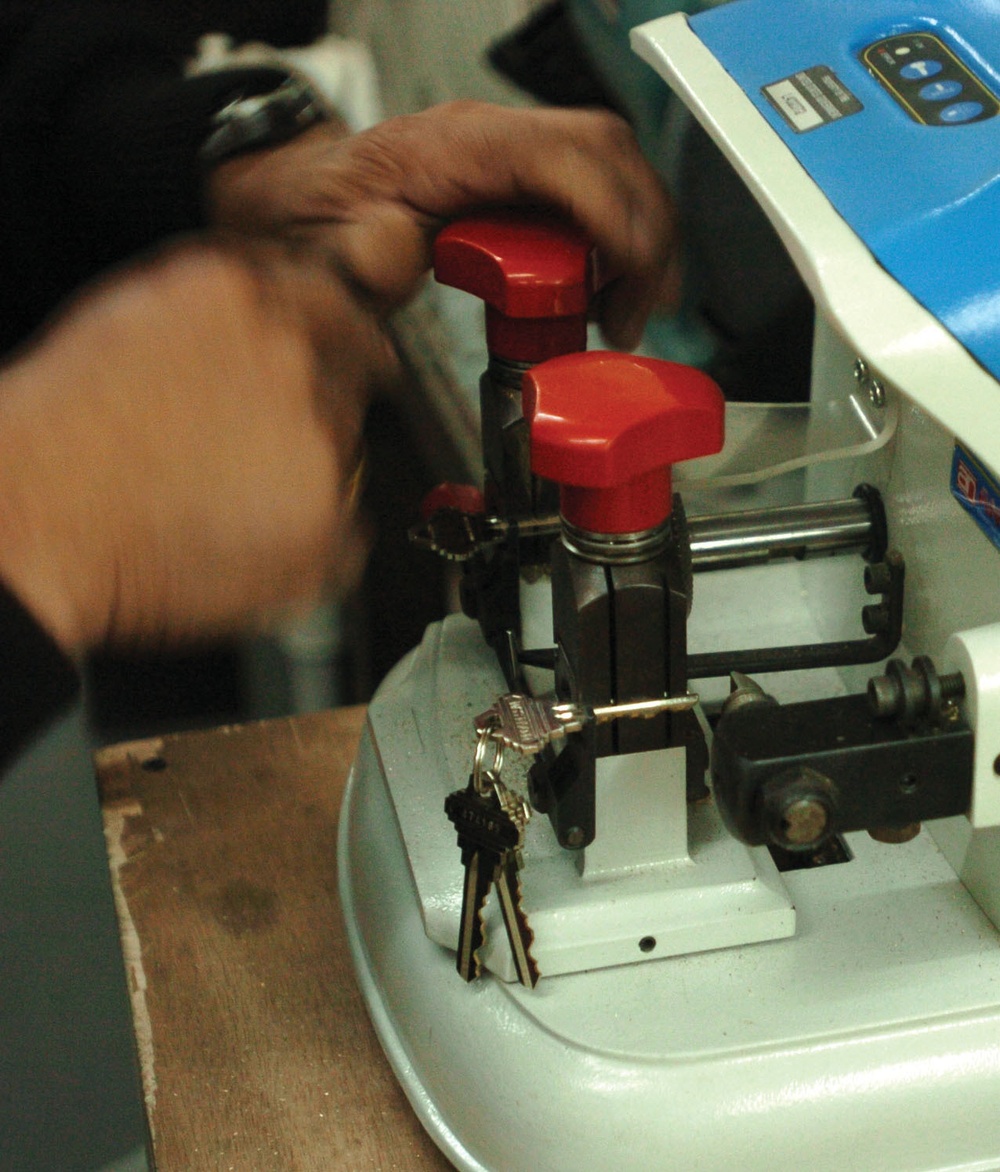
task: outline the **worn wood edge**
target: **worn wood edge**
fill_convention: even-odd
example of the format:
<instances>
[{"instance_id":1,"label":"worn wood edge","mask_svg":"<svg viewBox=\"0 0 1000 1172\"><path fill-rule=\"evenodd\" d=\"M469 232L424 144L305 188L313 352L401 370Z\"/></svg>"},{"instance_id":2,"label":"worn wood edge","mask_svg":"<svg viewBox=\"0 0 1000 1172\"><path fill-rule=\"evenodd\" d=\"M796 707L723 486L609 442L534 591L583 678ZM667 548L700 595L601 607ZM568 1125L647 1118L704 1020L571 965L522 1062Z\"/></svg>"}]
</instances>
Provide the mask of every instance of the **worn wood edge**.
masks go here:
<instances>
[{"instance_id":1,"label":"worn wood edge","mask_svg":"<svg viewBox=\"0 0 1000 1172\"><path fill-rule=\"evenodd\" d=\"M148 985L144 966L141 938L130 909L123 881L124 868L136 858L128 844L136 825L146 820L142 801L136 796L133 783L137 770L155 770L177 741L233 739L236 747L242 737L259 738L278 725L288 726L299 749L308 751L301 734L342 724L345 737L359 740L366 721L366 708L359 705L304 715L220 726L216 728L122 742L97 749L92 755L101 810L111 884L131 1008L144 1103L152 1143L156 1144L157 1075L153 1024L146 998ZM148 830L155 838L155 829Z\"/></svg>"},{"instance_id":2,"label":"worn wood edge","mask_svg":"<svg viewBox=\"0 0 1000 1172\"><path fill-rule=\"evenodd\" d=\"M121 870L128 861L124 843L128 819L142 816L142 805L137 801L120 801L103 811L104 831L109 861L111 883L130 1001L141 1076L142 1090L151 1138L155 1142L155 1115L157 1086L152 1022L146 1001L146 982L140 937L132 917L121 879Z\"/></svg>"}]
</instances>

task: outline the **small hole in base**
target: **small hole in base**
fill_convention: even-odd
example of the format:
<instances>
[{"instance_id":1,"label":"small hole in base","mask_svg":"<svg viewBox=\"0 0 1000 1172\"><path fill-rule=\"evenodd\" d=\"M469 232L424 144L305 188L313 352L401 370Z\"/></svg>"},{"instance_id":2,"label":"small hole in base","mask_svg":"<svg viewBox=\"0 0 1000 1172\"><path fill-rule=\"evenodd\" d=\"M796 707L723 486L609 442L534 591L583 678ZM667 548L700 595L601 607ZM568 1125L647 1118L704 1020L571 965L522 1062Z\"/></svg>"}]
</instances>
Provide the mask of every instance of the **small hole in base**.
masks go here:
<instances>
[{"instance_id":1,"label":"small hole in base","mask_svg":"<svg viewBox=\"0 0 1000 1172\"><path fill-rule=\"evenodd\" d=\"M159 755L155 755L142 761L141 765L142 769L151 772L158 772L167 769L167 762L165 758Z\"/></svg>"},{"instance_id":2,"label":"small hole in base","mask_svg":"<svg viewBox=\"0 0 1000 1172\"><path fill-rule=\"evenodd\" d=\"M995 774L1000 775L1000 754L995 759L993 763L993 769Z\"/></svg>"},{"instance_id":3,"label":"small hole in base","mask_svg":"<svg viewBox=\"0 0 1000 1172\"><path fill-rule=\"evenodd\" d=\"M648 953L655 949L656 945L656 939L652 936L646 936L639 940L639 947L642 952Z\"/></svg>"},{"instance_id":4,"label":"small hole in base","mask_svg":"<svg viewBox=\"0 0 1000 1172\"><path fill-rule=\"evenodd\" d=\"M900 782L900 790L905 794L912 794L917 790L918 782L916 775L912 773L907 773Z\"/></svg>"}]
</instances>

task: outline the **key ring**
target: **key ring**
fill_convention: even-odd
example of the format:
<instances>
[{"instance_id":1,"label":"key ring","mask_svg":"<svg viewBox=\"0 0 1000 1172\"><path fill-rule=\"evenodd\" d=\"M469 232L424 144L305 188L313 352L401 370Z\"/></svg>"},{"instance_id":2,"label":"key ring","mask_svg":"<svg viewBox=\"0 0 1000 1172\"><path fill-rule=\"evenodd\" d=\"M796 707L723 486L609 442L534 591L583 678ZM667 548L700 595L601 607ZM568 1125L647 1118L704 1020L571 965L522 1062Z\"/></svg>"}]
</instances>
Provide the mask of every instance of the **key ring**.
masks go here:
<instances>
[{"instance_id":1,"label":"key ring","mask_svg":"<svg viewBox=\"0 0 1000 1172\"><path fill-rule=\"evenodd\" d=\"M481 795L487 794L494 781L498 779L502 766L504 755L504 743L493 735L497 726L495 722L491 722L479 730L473 763L472 780L475 791ZM487 757L487 748L491 744L493 748L493 760L489 768L484 768Z\"/></svg>"}]
</instances>

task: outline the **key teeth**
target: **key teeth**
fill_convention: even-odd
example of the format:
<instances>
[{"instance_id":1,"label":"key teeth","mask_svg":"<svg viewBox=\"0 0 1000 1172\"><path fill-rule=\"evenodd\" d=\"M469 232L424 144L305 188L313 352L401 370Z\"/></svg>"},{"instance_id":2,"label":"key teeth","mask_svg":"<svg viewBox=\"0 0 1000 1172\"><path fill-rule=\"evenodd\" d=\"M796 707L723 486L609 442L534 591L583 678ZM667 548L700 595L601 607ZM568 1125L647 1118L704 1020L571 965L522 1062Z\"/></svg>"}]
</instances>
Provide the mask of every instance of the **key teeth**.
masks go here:
<instances>
[{"instance_id":1,"label":"key teeth","mask_svg":"<svg viewBox=\"0 0 1000 1172\"><path fill-rule=\"evenodd\" d=\"M522 922L524 931L523 942L528 971L526 981L519 976L520 982L533 990L542 975L532 952L535 940L535 935L526 916L522 911ZM514 893L516 905L521 910L522 889L519 874L514 880Z\"/></svg>"},{"instance_id":2,"label":"key teeth","mask_svg":"<svg viewBox=\"0 0 1000 1172\"><path fill-rule=\"evenodd\" d=\"M519 869L511 865L513 860L509 859L499 870L496 885L508 941L511 948L518 980L523 985L534 988L538 981L540 974L532 952L535 937L522 904L522 892Z\"/></svg>"},{"instance_id":3,"label":"key teeth","mask_svg":"<svg viewBox=\"0 0 1000 1172\"><path fill-rule=\"evenodd\" d=\"M482 965L480 954L487 941L485 914L486 901L482 901L476 913L479 929L479 945L472 953L471 957L472 965L472 973L465 978L468 983L480 978L482 974Z\"/></svg>"}]
</instances>

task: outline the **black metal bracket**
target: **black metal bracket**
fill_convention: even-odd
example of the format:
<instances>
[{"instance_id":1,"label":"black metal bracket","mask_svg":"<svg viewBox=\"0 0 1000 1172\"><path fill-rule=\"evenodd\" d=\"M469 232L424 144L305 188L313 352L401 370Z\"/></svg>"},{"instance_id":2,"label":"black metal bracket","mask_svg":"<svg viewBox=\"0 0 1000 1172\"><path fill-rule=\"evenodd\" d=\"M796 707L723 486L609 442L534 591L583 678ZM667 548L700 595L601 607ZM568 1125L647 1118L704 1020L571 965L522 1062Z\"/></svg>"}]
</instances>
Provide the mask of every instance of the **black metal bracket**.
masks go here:
<instances>
[{"instance_id":1,"label":"black metal bracket","mask_svg":"<svg viewBox=\"0 0 1000 1172\"><path fill-rule=\"evenodd\" d=\"M878 687L863 694L781 705L762 692L725 710L716 726L712 750L712 786L717 805L733 835L750 844L773 843L790 850L811 850L833 835L853 830L899 831L923 821L967 812L971 800L974 734L964 722L955 703L946 697L941 704L890 712L878 702ZM943 677L944 691L958 696L960 677ZM933 664L924 659L934 680Z\"/></svg>"},{"instance_id":2,"label":"black metal bracket","mask_svg":"<svg viewBox=\"0 0 1000 1172\"><path fill-rule=\"evenodd\" d=\"M898 553L890 552L882 562L866 565L864 569L865 590L871 595L881 595L878 602L862 608L862 625L869 638L769 648L688 654L688 677L692 679L727 676L734 671L750 675L773 672L864 664L880 662L896 650L902 635L905 571L904 561Z\"/></svg>"}]
</instances>

